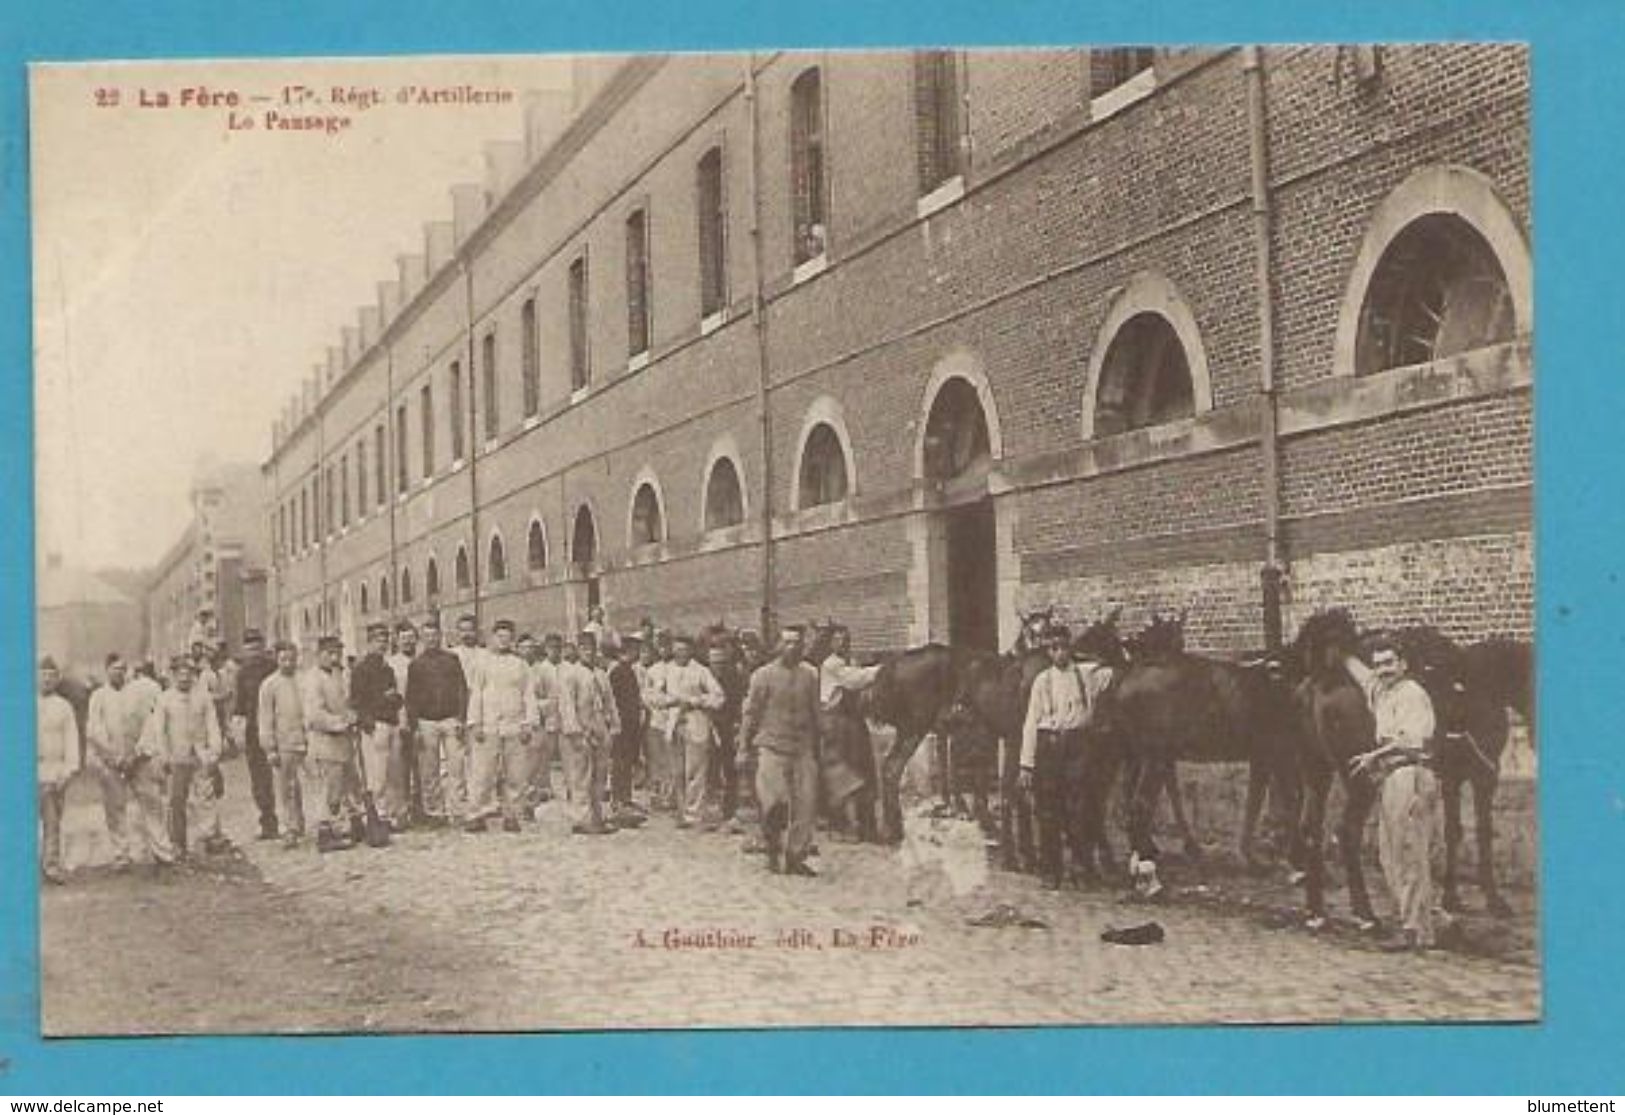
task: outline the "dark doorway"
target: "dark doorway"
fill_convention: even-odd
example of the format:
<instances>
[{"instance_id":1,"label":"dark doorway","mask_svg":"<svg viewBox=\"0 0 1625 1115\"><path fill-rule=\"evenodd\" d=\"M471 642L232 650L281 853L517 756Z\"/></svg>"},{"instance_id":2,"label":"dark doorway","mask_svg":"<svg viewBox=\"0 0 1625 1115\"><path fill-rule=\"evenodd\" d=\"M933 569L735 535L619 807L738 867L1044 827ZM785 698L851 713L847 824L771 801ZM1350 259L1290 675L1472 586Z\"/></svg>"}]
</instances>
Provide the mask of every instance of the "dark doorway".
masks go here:
<instances>
[{"instance_id":1,"label":"dark doorway","mask_svg":"<svg viewBox=\"0 0 1625 1115\"><path fill-rule=\"evenodd\" d=\"M944 511L946 530L949 639L952 646L997 652L999 637L997 590L995 507L990 498Z\"/></svg>"},{"instance_id":2,"label":"dark doorway","mask_svg":"<svg viewBox=\"0 0 1625 1115\"><path fill-rule=\"evenodd\" d=\"M947 615L946 634L952 646L997 651L999 640L995 508L988 491L988 477L992 462L986 414L974 385L957 377L944 385L935 398L928 418L924 446L924 472L933 485L939 509L932 531L933 545L931 568L933 616ZM940 618L932 620L933 632L939 637L943 630Z\"/></svg>"},{"instance_id":3,"label":"dark doorway","mask_svg":"<svg viewBox=\"0 0 1625 1115\"><path fill-rule=\"evenodd\" d=\"M578 510L572 530L571 559L585 577L587 592L587 605L589 609L601 603L601 588L595 567L596 559L596 527L590 508L583 504Z\"/></svg>"}]
</instances>

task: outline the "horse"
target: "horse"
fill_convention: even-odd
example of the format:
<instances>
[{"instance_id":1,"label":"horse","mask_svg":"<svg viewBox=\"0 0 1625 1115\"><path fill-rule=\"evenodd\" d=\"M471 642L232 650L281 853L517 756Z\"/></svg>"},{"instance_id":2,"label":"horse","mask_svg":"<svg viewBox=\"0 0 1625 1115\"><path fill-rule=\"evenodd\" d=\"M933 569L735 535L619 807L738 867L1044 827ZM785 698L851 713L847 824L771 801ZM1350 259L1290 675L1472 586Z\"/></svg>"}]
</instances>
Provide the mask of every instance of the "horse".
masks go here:
<instances>
[{"instance_id":1,"label":"horse","mask_svg":"<svg viewBox=\"0 0 1625 1115\"><path fill-rule=\"evenodd\" d=\"M1293 694L1302 725L1300 761L1304 790L1299 835L1310 925L1313 929L1325 924L1325 860L1323 849L1327 798L1334 775L1342 779L1345 799L1339 826L1340 844L1353 913L1364 929L1375 929L1378 925L1365 880L1362 860L1364 828L1377 798L1378 784L1369 777L1351 773L1350 760L1375 748L1375 724L1365 694L1349 674L1343 663L1356 652L1359 637L1352 619L1345 609L1330 609L1306 618L1292 648L1303 676Z\"/></svg>"},{"instance_id":2,"label":"horse","mask_svg":"<svg viewBox=\"0 0 1625 1115\"><path fill-rule=\"evenodd\" d=\"M1457 883L1459 848L1463 833L1461 799L1463 785L1472 787L1479 885L1490 913L1504 917L1512 912L1496 886L1493 856L1493 802L1499 779L1501 758L1510 735L1509 709L1516 711L1533 727L1532 648L1526 643L1498 637L1461 648L1431 627L1411 627L1396 633L1412 675L1424 686L1433 702L1437 722L1435 752L1445 815L1445 856L1442 903L1448 911L1458 912L1463 908Z\"/></svg>"},{"instance_id":3,"label":"horse","mask_svg":"<svg viewBox=\"0 0 1625 1115\"><path fill-rule=\"evenodd\" d=\"M1135 858L1150 863L1150 882L1154 889L1157 849L1151 833L1155 806L1166 789L1180 815L1175 776L1176 762L1247 762L1251 771L1241 850L1249 863L1255 863L1254 839L1266 791L1272 786L1283 798L1281 813L1295 817L1298 806L1295 729L1289 690L1281 678L1282 661L1278 655L1256 663L1239 663L1185 652L1181 622L1159 619L1137 637L1126 642L1117 635L1114 617L1089 629L1079 640L1100 660L1117 667L1119 676L1100 698L1100 727L1116 738L1117 759L1126 765L1125 789L1129 800L1129 838ZM1096 786L1091 825L1103 826L1104 791ZM1196 843L1185 825L1187 847Z\"/></svg>"},{"instance_id":4,"label":"horse","mask_svg":"<svg viewBox=\"0 0 1625 1115\"><path fill-rule=\"evenodd\" d=\"M864 711L870 718L893 727L895 735L880 762L881 838L891 843L900 843L903 837L900 792L902 774L924 735L939 731L946 718L958 702L966 653L943 644L933 643L907 650L884 660L873 684L864 693Z\"/></svg>"},{"instance_id":5,"label":"horse","mask_svg":"<svg viewBox=\"0 0 1625 1115\"><path fill-rule=\"evenodd\" d=\"M999 844L1001 865L1012 871L1036 865L1032 804L1019 787L1020 748L1029 695L1035 679L1050 663L1045 651L1035 647L999 655L983 653L967 655L961 664L956 706L949 721L952 732L951 755L971 748L981 750L986 759L1003 744L999 776L1000 797Z\"/></svg>"}]
</instances>

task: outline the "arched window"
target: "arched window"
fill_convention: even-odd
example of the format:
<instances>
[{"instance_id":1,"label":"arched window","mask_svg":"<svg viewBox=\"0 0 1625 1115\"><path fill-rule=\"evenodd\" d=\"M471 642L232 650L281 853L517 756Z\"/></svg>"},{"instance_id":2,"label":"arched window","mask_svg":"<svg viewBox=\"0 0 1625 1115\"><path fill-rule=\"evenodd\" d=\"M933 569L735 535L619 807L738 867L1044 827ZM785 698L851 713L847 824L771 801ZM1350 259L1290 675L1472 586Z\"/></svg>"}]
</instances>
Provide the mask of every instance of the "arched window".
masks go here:
<instances>
[{"instance_id":1,"label":"arched window","mask_svg":"<svg viewBox=\"0 0 1625 1115\"><path fill-rule=\"evenodd\" d=\"M387 574L380 576L377 592L380 609L387 610L391 608L390 585L389 576Z\"/></svg>"},{"instance_id":2,"label":"arched window","mask_svg":"<svg viewBox=\"0 0 1625 1115\"><path fill-rule=\"evenodd\" d=\"M500 535L492 534L488 547L487 580L493 583L506 580L507 572L504 546Z\"/></svg>"},{"instance_id":3,"label":"arched window","mask_svg":"<svg viewBox=\"0 0 1625 1115\"><path fill-rule=\"evenodd\" d=\"M731 458L723 456L716 459L707 481L705 496L705 530L710 531L725 529L742 523L744 518L743 495L737 468Z\"/></svg>"},{"instance_id":4,"label":"arched window","mask_svg":"<svg viewBox=\"0 0 1625 1115\"><path fill-rule=\"evenodd\" d=\"M847 498L849 487L848 468L844 450L835 429L827 422L819 422L807 435L803 451L799 480L799 505L804 508L837 503Z\"/></svg>"},{"instance_id":5,"label":"arched window","mask_svg":"<svg viewBox=\"0 0 1625 1115\"><path fill-rule=\"evenodd\" d=\"M467 591L471 586L471 570L466 546L459 545L454 560L454 570L455 586L458 591Z\"/></svg>"},{"instance_id":6,"label":"arched window","mask_svg":"<svg viewBox=\"0 0 1625 1115\"><path fill-rule=\"evenodd\" d=\"M410 567L402 567L399 576L399 597L402 604L410 604L413 600L413 587ZM431 579L432 577L433 564L431 559Z\"/></svg>"},{"instance_id":7,"label":"arched window","mask_svg":"<svg viewBox=\"0 0 1625 1115\"><path fill-rule=\"evenodd\" d=\"M370 612L368 586L364 581L359 588L359 606L361 614L366 615Z\"/></svg>"},{"instance_id":8,"label":"arched window","mask_svg":"<svg viewBox=\"0 0 1625 1115\"><path fill-rule=\"evenodd\" d=\"M547 547L544 529L540 520L534 520L530 523L527 539L527 568L532 571L538 571L546 568L548 563Z\"/></svg>"},{"instance_id":9,"label":"arched window","mask_svg":"<svg viewBox=\"0 0 1625 1115\"><path fill-rule=\"evenodd\" d=\"M945 482L985 467L991 458L988 424L976 387L963 377L947 380L933 400L927 421L923 450L925 476L933 481Z\"/></svg>"},{"instance_id":10,"label":"arched window","mask_svg":"<svg viewBox=\"0 0 1625 1115\"><path fill-rule=\"evenodd\" d=\"M663 524L659 500L653 485L646 482L638 487L633 500L631 523L631 545L636 546L650 545L660 542L663 536Z\"/></svg>"},{"instance_id":11,"label":"arched window","mask_svg":"<svg viewBox=\"0 0 1625 1115\"><path fill-rule=\"evenodd\" d=\"M577 511L572 531L570 559L573 563L579 565L591 565L596 559L596 527L590 508L584 504Z\"/></svg>"},{"instance_id":12,"label":"arched window","mask_svg":"<svg viewBox=\"0 0 1625 1115\"><path fill-rule=\"evenodd\" d=\"M1107 436L1139 428L1158 425L1194 415L1195 398L1189 361L1184 346L1170 321L1159 313L1143 312L1130 317L1115 333L1102 363L1096 395L1093 434Z\"/></svg>"},{"instance_id":13,"label":"arched window","mask_svg":"<svg viewBox=\"0 0 1625 1115\"><path fill-rule=\"evenodd\" d=\"M1514 339L1516 329L1515 312L1507 277L1489 241L1465 219L1450 213L1432 213L1409 222L1388 245L1374 268L1362 303L1354 366L1358 374L1430 362Z\"/></svg>"},{"instance_id":14,"label":"arched window","mask_svg":"<svg viewBox=\"0 0 1625 1115\"><path fill-rule=\"evenodd\" d=\"M427 600L431 603L438 599L441 591L437 560L431 556L428 561L426 568L425 583L425 591ZM403 597L409 600L409 595L403 593Z\"/></svg>"},{"instance_id":15,"label":"arched window","mask_svg":"<svg viewBox=\"0 0 1625 1115\"><path fill-rule=\"evenodd\" d=\"M827 211L825 182L823 104L820 69L812 67L800 74L791 86L790 127L793 240L793 263L797 265L823 255L827 246Z\"/></svg>"}]
</instances>

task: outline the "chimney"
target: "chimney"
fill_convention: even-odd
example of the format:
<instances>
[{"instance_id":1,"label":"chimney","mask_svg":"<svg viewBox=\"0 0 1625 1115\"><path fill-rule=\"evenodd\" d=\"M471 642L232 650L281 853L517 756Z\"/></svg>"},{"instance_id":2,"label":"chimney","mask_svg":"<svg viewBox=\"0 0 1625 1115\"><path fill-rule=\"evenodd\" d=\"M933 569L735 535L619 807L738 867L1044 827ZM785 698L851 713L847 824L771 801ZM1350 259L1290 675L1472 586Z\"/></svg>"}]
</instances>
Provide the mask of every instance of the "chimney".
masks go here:
<instances>
[{"instance_id":1,"label":"chimney","mask_svg":"<svg viewBox=\"0 0 1625 1115\"><path fill-rule=\"evenodd\" d=\"M486 209L485 188L481 185L464 183L452 187L454 238L456 244L463 244L483 219Z\"/></svg>"},{"instance_id":2,"label":"chimney","mask_svg":"<svg viewBox=\"0 0 1625 1115\"><path fill-rule=\"evenodd\" d=\"M345 356L346 345L342 344L337 346L328 346L325 373L325 384L328 391L334 386L342 375L346 367Z\"/></svg>"},{"instance_id":3,"label":"chimney","mask_svg":"<svg viewBox=\"0 0 1625 1115\"><path fill-rule=\"evenodd\" d=\"M359 336L360 352L364 354L376 344L381 334L381 317L379 305L370 305L359 308Z\"/></svg>"},{"instance_id":4,"label":"chimney","mask_svg":"<svg viewBox=\"0 0 1625 1115\"><path fill-rule=\"evenodd\" d=\"M520 141L505 141L488 142L484 148L486 204L487 211L495 208L519 179L525 166L525 144Z\"/></svg>"},{"instance_id":5,"label":"chimney","mask_svg":"<svg viewBox=\"0 0 1625 1115\"><path fill-rule=\"evenodd\" d=\"M447 221L428 222L424 227L425 235L425 258L427 262L427 274L434 275L451 260L455 252L456 240L454 223Z\"/></svg>"},{"instance_id":6,"label":"chimney","mask_svg":"<svg viewBox=\"0 0 1625 1115\"><path fill-rule=\"evenodd\" d=\"M573 94L571 90L561 90L529 90L524 95L525 156L527 163L533 163L548 151L570 122Z\"/></svg>"},{"instance_id":7,"label":"chimney","mask_svg":"<svg viewBox=\"0 0 1625 1115\"><path fill-rule=\"evenodd\" d=\"M402 303L404 305L411 302L423 288L425 284L425 256L418 254L404 254L397 257L397 262Z\"/></svg>"},{"instance_id":8,"label":"chimney","mask_svg":"<svg viewBox=\"0 0 1625 1115\"><path fill-rule=\"evenodd\" d=\"M339 378L357 363L362 350L359 326L347 324L341 327L342 349L342 363L339 372Z\"/></svg>"},{"instance_id":9,"label":"chimney","mask_svg":"<svg viewBox=\"0 0 1625 1115\"><path fill-rule=\"evenodd\" d=\"M399 279L381 281L377 284L380 321L381 329L387 329L394 321L402 309L401 286Z\"/></svg>"}]
</instances>

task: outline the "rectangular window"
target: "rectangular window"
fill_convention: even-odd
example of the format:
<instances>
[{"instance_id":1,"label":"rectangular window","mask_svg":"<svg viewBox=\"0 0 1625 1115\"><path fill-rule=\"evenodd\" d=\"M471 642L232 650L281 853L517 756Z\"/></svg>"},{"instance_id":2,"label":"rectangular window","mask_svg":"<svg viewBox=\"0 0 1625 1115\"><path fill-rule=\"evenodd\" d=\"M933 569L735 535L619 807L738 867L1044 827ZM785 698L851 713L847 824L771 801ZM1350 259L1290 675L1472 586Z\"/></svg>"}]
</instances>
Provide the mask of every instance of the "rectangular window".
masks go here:
<instances>
[{"instance_id":1,"label":"rectangular window","mask_svg":"<svg viewBox=\"0 0 1625 1115\"><path fill-rule=\"evenodd\" d=\"M395 427L396 473L396 485L398 493L406 493L410 487L409 459L407 440L407 432L408 424L406 403L402 403L397 406Z\"/></svg>"},{"instance_id":2,"label":"rectangular window","mask_svg":"<svg viewBox=\"0 0 1625 1115\"><path fill-rule=\"evenodd\" d=\"M700 160L697 167L697 185L698 249L700 265L701 301L701 317L707 318L723 311L727 303L726 217L723 184L722 152L720 147L712 147Z\"/></svg>"},{"instance_id":3,"label":"rectangular window","mask_svg":"<svg viewBox=\"0 0 1625 1115\"><path fill-rule=\"evenodd\" d=\"M791 90L791 162L793 229L793 262L798 265L823 255L827 247L827 218L821 78L819 68L813 67L802 73L793 84Z\"/></svg>"},{"instance_id":4,"label":"rectangular window","mask_svg":"<svg viewBox=\"0 0 1625 1115\"><path fill-rule=\"evenodd\" d=\"M306 490L302 487L298 495L299 511L299 547L301 551L309 548L309 511Z\"/></svg>"},{"instance_id":5,"label":"rectangular window","mask_svg":"<svg viewBox=\"0 0 1625 1115\"><path fill-rule=\"evenodd\" d=\"M374 473L377 479L377 502L380 507L386 503L388 497L386 464L387 460L387 432L384 423L379 423L375 428L374 459Z\"/></svg>"},{"instance_id":6,"label":"rectangular window","mask_svg":"<svg viewBox=\"0 0 1625 1115\"><path fill-rule=\"evenodd\" d=\"M367 449L365 436L357 444L355 448L357 496L356 502L357 506L358 518L364 517L368 506L368 482L366 462Z\"/></svg>"},{"instance_id":7,"label":"rectangular window","mask_svg":"<svg viewBox=\"0 0 1625 1115\"><path fill-rule=\"evenodd\" d=\"M452 457L454 461L462 461L465 455L465 434L463 400L463 390L461 380L460 362L453 361L448 372L448 391Z\"/></svg>"},{"instance_id":8,"label":"rectangular window","mask_svg":"<svg viewBox=\"0 0 1625 1115\"><path fill-rule=\"evenodd\" d=\"M434 435L435 431L432 396L432 383L425 383L420 390L420 411L422 442L422 474L426 479L434 475Z\"/></svg>"},{"instance_id":9,"label":"rectangular window","mask_svg":"<svg viewBox=\"0 0 1625 1115\"><path fill-rule=\"evenodd\" d=\"M526 419L534 417L540 412L540 397L539 339L535 297L531 297L523 303L521 318L523 414Z\"/></svg>"},{"instance_id":10,"label":"rectangular window","mask_svg":"<svg viewBox=\"0 0 1625 1115\"><path fill-rule=\"evenodd\" d=\"M340 510L341 514L340 523L341 527L348 528L350 521L350 494L348 458L347 454L341 456L338 468L338 480L340 491Z\"/></svg>"},{"instance_id":11,"label":"rectangular window","mask_svg":"<svg viewBox=\"0 0 1625 1115\"><path fill-rule=\"evenodd\" d=\"M496 438L500 430L499 400L497 391L496 338L494 333L486 333L482 340L482 386L484 394L484 429L485 437L488 441Z\"/></svg>"},{"instance_id":12,"label":"rectangular window","mask_svg":"<svg viewBox=\"0 0 1625 1115\"><path fill-rule=\"evenodd\" d=\"M631 214L626 220L626 291L628 318L628 356L634 357L648 352L650 345L650 298L647 215L645 210L639 209Z\"/></svg>"},{"instance_id":13,"label":"rectangular window","mask_svg":"<svg viewBox=\"0 0 1625 1115\"><path fill-rule=\"evenodd\" d=\"M961 156L960 105L957 55L950 51L921 51L914 55L915 80L916 154L921 196L931 192L962 173Z\"/></svg>"},{"instance_id":14,"label":"rectangular window","mask_svg":"<svg viewBox=\"0 0 1625 1115\"><path fill-rule=\"evenodd\" d=\"M568 303L571 380L572 392L584 389L590 381L590 361L588 327L588 259L583 255L571 263L568 273Z\"/></svg>"},{"instance_id":15,"label":"rectangular window","mask_svg":"<svg viewBox=\"0 0 1625 1115\"><path fill-rule=\"evenodd\" d=\"M1099 97L1125 83L1153 65L1156 49L1149 47L1120 47L1105 49L1095 49L1090 52L1090 98Z\"/></svg>"},{"instance_id":16,"label":"rectangular window","mask_svg":"<svg viewBox=\"0 0 1625 1115\"><path fill-rule=\"evenodd\" d=\"M325 518L324 525L326 537L331 538L336 531L336 500L334 466L329 463L324 485L324 510Z\"/></svg>"}]
</instances>

